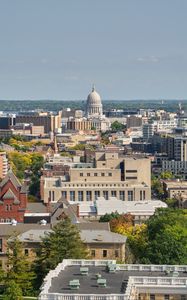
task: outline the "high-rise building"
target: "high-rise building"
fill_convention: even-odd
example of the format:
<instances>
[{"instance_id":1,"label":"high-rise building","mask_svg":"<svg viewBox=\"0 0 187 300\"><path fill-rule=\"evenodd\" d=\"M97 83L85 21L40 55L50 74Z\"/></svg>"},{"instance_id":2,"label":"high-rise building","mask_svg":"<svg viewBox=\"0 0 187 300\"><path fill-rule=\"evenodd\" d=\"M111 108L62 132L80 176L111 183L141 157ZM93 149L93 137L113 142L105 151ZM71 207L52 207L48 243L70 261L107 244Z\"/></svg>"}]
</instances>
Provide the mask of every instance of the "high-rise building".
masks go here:
<instances>
[{"instance_id":1,"label":"high-rise building","mask_svg":"<svg viewBox=\"0 0 187 300\"><path fill-rule=\"evenodd\" d=\"M0 152L0 179L4 178L6 175L8 171L8 160L6 156L6 152Z\"/></svg>"}]
</instances>

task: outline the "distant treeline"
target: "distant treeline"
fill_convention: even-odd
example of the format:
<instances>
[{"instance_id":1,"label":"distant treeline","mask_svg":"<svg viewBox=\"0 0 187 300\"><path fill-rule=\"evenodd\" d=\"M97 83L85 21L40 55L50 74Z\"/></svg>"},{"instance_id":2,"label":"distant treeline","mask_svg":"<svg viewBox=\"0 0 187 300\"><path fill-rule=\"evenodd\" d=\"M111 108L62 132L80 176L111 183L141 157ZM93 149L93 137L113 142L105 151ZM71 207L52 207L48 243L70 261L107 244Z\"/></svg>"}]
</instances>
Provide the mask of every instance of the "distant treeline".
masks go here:
<instances>
[{"instance_id":1,"label":"distant treeline","mask_svg":"<svg viewBox=\"0 0 187 300\"><path fill-rule=\"evenodd\" d=\"M32 100L34 101L28 100L0 100L0 111L9 111L11 112L22 111L40 109L50 111L57 111L63 108L84 109L86 101L76 100L67 101L63 100ZM128 110L133 109L137 109L142 108L149 109L149 108L157 110L159 109L163 109L167 111L176 111L178 108L179 102L181 102L183 110L187 111L187 100L180 101L178 100L166 100L164 101L158 100L104 100L103 101L104 110L117 109L126 109Z\"/></svg>"}]
</instances>

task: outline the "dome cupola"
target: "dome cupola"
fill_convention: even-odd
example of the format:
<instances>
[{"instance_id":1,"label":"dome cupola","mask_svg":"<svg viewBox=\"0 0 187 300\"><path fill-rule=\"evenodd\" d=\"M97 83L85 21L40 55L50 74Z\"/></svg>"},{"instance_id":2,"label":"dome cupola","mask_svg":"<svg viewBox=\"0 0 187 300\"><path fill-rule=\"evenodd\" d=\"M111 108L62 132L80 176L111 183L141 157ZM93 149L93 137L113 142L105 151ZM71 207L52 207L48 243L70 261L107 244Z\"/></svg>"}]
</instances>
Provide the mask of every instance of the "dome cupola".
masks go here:
<instances>
[{"instance_id":1,"label":"dome cupola","mask_svg":"<svg viewBox=\"0 0 187 300\"><path fill-rule=\"evenodd\" d=\"M93 85L91 93L89 94L87 98L86 109L86 114L88 117L92 116L99 117L97 116L102 116L103 113L102 108L102 104L100 95L96 92L95 87L94 85Z\"/></svg>"}]
</instances>

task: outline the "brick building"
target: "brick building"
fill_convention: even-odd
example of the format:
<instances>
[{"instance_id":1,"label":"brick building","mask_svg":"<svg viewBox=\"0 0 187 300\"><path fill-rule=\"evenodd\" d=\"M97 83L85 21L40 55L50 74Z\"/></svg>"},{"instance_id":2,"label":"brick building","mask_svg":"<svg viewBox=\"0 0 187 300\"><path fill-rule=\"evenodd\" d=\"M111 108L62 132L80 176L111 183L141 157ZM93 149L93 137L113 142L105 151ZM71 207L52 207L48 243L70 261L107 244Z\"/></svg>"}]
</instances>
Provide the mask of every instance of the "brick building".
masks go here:
<instances>
[{"instance_id":1,"label":"brick building","mask_svg":"<svg viewBox=\"0 0 187 300\"><path fill-rule=\"evenodd\" d=\"M0 186L0 223L9 222L13 219L14 219L18 222L23 222L23 219L24 215L27 205L27 192L26 187L22 185L12 171L9 171L3 180L1 181Z\"/></svg>"}]
</instances>

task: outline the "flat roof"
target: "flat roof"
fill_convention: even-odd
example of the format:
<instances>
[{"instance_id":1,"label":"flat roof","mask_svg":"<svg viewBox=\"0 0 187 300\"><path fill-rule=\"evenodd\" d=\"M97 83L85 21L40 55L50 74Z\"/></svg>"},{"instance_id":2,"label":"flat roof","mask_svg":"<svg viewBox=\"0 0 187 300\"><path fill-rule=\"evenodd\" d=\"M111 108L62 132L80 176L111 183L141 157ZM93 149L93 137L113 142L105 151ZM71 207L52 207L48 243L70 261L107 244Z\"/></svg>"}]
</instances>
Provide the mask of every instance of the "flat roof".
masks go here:
<instances>
[{"instance_id":1,"label":"flat roof","mask_svg":"<svg viewBox=\"0 0 187 300\"><path fill-rule=\"evenodd\" d=\"M118 270L114 273L109 273L106 269L106 265L100 266L89 266L83 265L89 268L88 275L81 275L80 270L81 265L69 265L71 266L66 266L64 270L60 271L57 277L53 277L50 288L49 289L49 293L72 294L123 294L125 293L129 277L131 276L152 277L167 277L166 272L158 271L128 271ZM69 285L69 281L78 279L80 283L80 287L78 290L74 290L70 289ZM98 287L97 282L96 274L101 274L101 278L106 279L106 288L102 287ZM187 273L181 272L179 274L180 277L187 277Z\"/></svg>"}]
</instances>

